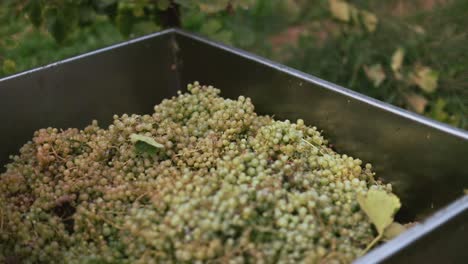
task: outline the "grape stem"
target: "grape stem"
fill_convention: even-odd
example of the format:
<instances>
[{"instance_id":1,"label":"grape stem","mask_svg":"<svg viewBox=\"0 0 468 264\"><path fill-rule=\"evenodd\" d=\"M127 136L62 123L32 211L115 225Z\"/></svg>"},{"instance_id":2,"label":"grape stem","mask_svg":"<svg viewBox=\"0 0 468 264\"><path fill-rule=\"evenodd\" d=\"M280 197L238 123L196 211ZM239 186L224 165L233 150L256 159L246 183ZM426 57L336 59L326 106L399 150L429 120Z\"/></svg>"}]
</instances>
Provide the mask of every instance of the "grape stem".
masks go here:
<instances>
[{"instance_id":1,"label":"grape stem","mask_svg":"<svg viewBox=\"0 0 468 264\"><path fill-rule=\"evenodd\" d=\"M55 157L62 160L62 161L66 161L66 159L57 154L57 153L54 148L55 147L51 146L52 153L53 153Z\"/></svg>"},{"instance_id":2,"label":"grape stem","mask_svg":"<svg viewBox=\"0 0 468 264\"><path fill-rule=\"evenodd\" d=\"M376 238L373 239L375 240L371 241L363 252L363 254L366 254L379 240L383 237L383 233L379 234Z\"/></svg>"},{"instance_id":3,"label":"grape stem","mask_svg":"<svg viewBox=\"0 0 468 264\"><path fill-rule=\"evenodd\" d=\"M320 148L319 148L303 138L302 137L302 141L303 141L309 145L316 149L323 155L325 155Z\"/></svg>"}]
</instances>

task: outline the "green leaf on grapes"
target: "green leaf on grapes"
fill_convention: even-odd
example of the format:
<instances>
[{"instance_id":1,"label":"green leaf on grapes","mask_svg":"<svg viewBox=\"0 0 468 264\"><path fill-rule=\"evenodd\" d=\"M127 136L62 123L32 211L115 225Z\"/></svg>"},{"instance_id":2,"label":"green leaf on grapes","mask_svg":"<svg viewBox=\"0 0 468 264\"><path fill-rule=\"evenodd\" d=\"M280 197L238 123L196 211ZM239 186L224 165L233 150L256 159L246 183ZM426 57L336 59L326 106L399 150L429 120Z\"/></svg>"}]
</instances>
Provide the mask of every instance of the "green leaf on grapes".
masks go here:
<instances>
[{"instance_id":1,"label":"green leaf on grapes","mask_svg":"<svg viewBox=\"0 0 468 264\"><path fill-rule=\"evenodd\" d=\"M152 155L157 153L157 150L164 147L165 146L157 142L152 138L147 136L136 134L131 134L130 137L131 142L134 143L137 153L147 153Z\"/></svg>"},{"instance_id":2,"label":"green leaf on grapes","mask_svg":"<svg viewBox=\"0 0 468 264\"><path fill-rule=\"evenodd\" d=\"M383 236L384 240L390 240L398 236L402 233L406 231L407 229L405 226L399 223L395 222L393 222L385 229L384 234Z\"/></svg>"},{"instance_id":3,"label":"green leaf on grapes","mask_svg":"<svg viewBox=\"0 0 468 264\"><path fill-rule=\"evenodd\" d=\"M385 229L391 224L392 224L395 213L400 209L401 203L398 197L394 194L388 193L384 190L369 190L365 196L361 194L356 197L361 208L367 215L378 231L379 235L383 234Z\"/></svg>"}]
</instances>

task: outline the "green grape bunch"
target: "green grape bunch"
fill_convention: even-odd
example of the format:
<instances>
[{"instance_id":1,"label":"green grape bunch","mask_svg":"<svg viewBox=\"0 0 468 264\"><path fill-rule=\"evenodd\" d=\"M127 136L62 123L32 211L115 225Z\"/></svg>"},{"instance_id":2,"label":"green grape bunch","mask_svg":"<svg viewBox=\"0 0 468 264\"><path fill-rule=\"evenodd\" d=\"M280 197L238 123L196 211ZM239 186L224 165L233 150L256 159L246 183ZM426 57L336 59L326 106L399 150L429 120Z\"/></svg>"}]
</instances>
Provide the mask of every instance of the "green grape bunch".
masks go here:
<instances>
[{"instance_id":1,"label":"green grape bunch","mask_svg":"<svg viewBox=\"0 0 468 264\"><path fill-rule=\"evenodd\" d=\"M365 164L359 159L333 151L319 130L300 119L295 122L275 120L270 116L257 114L251 99L241 96L234 100L220 97L220 89L195 83L188 85L188 92L164 100L154 107L154 113L142 115L132 114L114 115L112 124L102 129L96 120L82 130L71 128L64 130L50 127L36 131L31 141L25 144L6 166L6 172L0 175L0 262L14 259L23 263L320 263L349 263L363 254L383 237L383 232L393 221L393 216L400 206L398 198L392 194L392 186L376 180L370 164Z\"/></svg>"}]
</instances>

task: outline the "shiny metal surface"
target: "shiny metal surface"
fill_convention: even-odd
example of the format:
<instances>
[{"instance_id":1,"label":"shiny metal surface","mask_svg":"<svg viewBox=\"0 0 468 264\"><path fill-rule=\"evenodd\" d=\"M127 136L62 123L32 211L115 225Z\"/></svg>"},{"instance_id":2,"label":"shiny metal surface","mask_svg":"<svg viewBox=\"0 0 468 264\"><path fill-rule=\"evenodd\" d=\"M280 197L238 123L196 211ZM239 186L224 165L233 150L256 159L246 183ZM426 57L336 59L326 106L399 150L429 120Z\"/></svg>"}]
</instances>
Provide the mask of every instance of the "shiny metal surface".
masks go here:
<instances>
[{"instance_id":1,"label":"shiny metal surface","mask_svg":"<svg viewBox=\"0 0 468 264\"><path fill-rule=\"evenodd\" d=\"M82 127L95 118L106 125L115 113L141 113L150 112L153 105L170 96L190 82L197 80L221 88L223 96L232 97L243 95L251 97L259 112L289 119L301 118L323 130L338 152L350 154L373 164L378 176L388 182L392 182L404 205L397 217L400 221L425 220L397 238L375 249L358 261L359 263L425 261L440 260L450 256L454 262L468 259L467 253L456 249L468 242L468 197L462 197L463 189L468 187L468 133L392 106L287 67L258 57L243 51L222 45L179 30L168 30L120 44L0 80L0 117L3 121L0 133L0 164L5 164L9 154L15 153L22 144L32 136L32 132L42 127L52 126L61 128ZM439 258L428 258L427 249L437 249ZM438 210L437 214L427 217Z\"/></svg>"}]
</instances>

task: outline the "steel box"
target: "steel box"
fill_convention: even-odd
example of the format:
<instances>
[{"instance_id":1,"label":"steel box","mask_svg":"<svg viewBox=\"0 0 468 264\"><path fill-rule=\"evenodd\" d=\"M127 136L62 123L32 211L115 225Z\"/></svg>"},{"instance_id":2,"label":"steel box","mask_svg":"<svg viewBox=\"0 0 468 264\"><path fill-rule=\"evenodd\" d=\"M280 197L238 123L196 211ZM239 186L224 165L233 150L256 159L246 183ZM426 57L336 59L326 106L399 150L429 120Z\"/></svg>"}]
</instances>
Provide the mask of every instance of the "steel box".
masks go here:
<instances>
[{"instance_id":1,"label":"steel box","mask_svg":"<svg viewBox=\"0 0 468 264\"><path fill-rule=\"evenodd\" d=\"M150 113L154 105L184 89L187 83L197 80L204 84L211 84L221 89L224 97L250 96L254 102L257 112L274 115L278 118L296 119L301 118L323 130L339 152L350 154L374 165L377 175L393 185L402 202L403 206L396 218L402 222L417 220L421 222L398 237L376 248L355 262L358 263L398 263L405 262L452 263L468 261L466 246L468 242L468 196L463 196L463 188L468 188L468 132L417 115L312 76L234 48L229 47L177 29L170 29L0 79L0 164L7 164L9 154L17 153L19 147L32 137L32 132L40 128L51 126L60 128L77 127L82 128L93 119L99 120L101 124L109 124L114 113Z\"/></svg>"}]
</instances>

